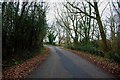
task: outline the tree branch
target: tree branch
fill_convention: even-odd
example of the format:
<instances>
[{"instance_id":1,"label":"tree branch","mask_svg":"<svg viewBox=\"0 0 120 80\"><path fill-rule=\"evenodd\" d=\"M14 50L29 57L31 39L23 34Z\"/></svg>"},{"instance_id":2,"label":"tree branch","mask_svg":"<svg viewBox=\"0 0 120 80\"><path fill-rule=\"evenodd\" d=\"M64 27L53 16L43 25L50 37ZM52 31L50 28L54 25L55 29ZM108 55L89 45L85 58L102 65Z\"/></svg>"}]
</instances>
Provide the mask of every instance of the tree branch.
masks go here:
<instances>
[{"instance_id":1,"label":"tree branch","mask_svg":"<svg viewBox=\"0 0 120 80\"><path fill-rule=\"evenodd\" d=\"M69 2L66 2L69 4L74 8L78 9L80 12L71 12L74 13L81 13L85 14L85 15L90 17L91 18L96 19L96 17L92 16L87 13L83 11L79 8L75 6Z\"/></svg>"}]
</instances>

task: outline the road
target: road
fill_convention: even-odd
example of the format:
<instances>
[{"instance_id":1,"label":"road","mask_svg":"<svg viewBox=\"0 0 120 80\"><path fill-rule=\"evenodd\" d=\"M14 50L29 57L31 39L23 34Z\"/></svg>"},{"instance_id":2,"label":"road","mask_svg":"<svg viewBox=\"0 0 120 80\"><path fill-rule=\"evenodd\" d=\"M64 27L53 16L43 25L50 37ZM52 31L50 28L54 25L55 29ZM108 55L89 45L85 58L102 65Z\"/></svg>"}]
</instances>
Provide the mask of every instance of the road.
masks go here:
<instances>
[{"instance_id":1,"label":"road","mask_svg":"<svg viewBox=\"0 0 120 80\"><path fill-rule=\"evenodd\" d=\"M37 67L34 71L30 73L31 74L26 77L29 78L110 78L114 77L110 74L109 74L106 72L97 67L93 64L92 64L88 61L84 59L83 58L78 56L75 54L73 54L73 53L62 49L58 47L53 46L49 46L49 47L51 50L50 54L48 56L47 60L41 65Z\"/></svg>"}]
</instances>

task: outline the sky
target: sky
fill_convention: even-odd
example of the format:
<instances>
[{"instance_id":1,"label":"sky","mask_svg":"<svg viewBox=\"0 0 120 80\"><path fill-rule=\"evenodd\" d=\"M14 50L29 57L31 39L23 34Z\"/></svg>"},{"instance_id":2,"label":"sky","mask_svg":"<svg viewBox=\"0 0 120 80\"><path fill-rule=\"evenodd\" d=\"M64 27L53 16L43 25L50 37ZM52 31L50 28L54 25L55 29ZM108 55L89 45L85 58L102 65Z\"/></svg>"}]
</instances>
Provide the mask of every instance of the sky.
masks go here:
<instances>
[{"instance_id":1,"label":"sky","mask_svg":"<svg viewBox=\"0 0 120 80\"><path fill-rule=\"evenodd\" d=\"M48 23L51 23L55 21L54 17L55 15L55 9L56 11L57 7L55 7L55 4L65 1L63 0L44 0L46 3L46 1L49 2L49 10L47 14L47 17ZM108 5L106 4L109 3L107 2L111 0L109 0L100 0L99 4L100 3L99 11L102 12L102 11L105 7L106 5L108 6L106 8L107 9L105 9L103 14L105 14L101 17L104 18L110 14L109 11L109 5ZM82 1L84 0L80 0L78 1ZM69 0L71 1L73 0Z\"/></svg>"},{"instance_id":2,"label":"sky","mask_svg":"<svg viewBox=\"0 0 120 80\"><path fill-rule=\"evenodd\" d=\"M49 4L49 8L48 12L46 16L47 17L48 25L51 25L54 21L55 23L55 19L54 16L56 15L55 12L57 10L57 6L56 8L55 4L65 1L66 0L15 0L16 1L38 1L36 2L42 1L50 3ZM109 12L110 8L109 10L109 5L106 4L110 1L112 0L100 0L100 3L99 1L100 5L99 8L99 12L103 12L102 11L105 7L107 5L106 9L105 9L103 14L102 19L105 19L107 15L108 17L110 14L110 10ZM83 0L75 0L78 1L85 1ZM67 0L70 1L75 1L73 0ZM0 2L2 1L4 0L0 0ZM114 2L117 0L113 0ZM14 0L8 0L11 1L12 1ZM5 0L7 1L9 1L7 0ZM92 1L94 0L90 0ZM98 5L99 5L99 4L98 4Z\"/></svg>"},{"instance_id":3,"label":"sky","mask_svg":"<svg viewBox=\"0 0 120 80\"><path fill-rule=\"evenodd\" d=\"M55 12L55 10L58 8L53 4L55 4L65 1L63 0L44 0L44 1L49 3L49 10L47 14L48 25L51 25L54 21L55 23L55 19L54 16L56 15ZM112 0L100 0L98 6L99 4L99 9L100 15L101 13L105 7L107 8L105 10L104 11L101 19L107 19L108 16L109 18L110 12L110 7L108 3L109 2ZM107 31L107 32L109 35L107 35L107 39L108 37L109 39L110 31L108 30ZM85 1L83 0L76 0L79 1ZM117 0L113 0L114 2ZM109 25L108 28L106 29L110 29L109 28ZM73 0L69 0L71 1ZM107 7L106 6L107 5Z\"/></svg>"}]
</instances>

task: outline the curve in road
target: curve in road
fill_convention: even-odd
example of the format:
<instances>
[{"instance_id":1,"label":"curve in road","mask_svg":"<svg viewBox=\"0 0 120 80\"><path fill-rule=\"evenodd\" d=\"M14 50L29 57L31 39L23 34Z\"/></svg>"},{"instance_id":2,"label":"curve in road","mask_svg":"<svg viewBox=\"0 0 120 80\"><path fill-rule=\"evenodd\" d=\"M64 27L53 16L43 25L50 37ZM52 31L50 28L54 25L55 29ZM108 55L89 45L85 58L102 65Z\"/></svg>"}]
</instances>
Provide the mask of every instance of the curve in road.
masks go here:
<instances>
[{"instance_id":1,"label":"curve in road","mask_svg":"<svg viewBox=\"0 0 120 80\"><path fill-rule=\"evenodd\" d=\"M47 59L43 64L39 66L32 72L31 73L31 74L26 77L29 78L112 78L114 77L110 74L102 70L93 64L92 64L88 61L84 59L83 58L78 56L75 54L74 54L71 52L61 49L58 47L52 46L48 46L51 50L50 54L49 54Z\"/></svg>"}]
</instances>

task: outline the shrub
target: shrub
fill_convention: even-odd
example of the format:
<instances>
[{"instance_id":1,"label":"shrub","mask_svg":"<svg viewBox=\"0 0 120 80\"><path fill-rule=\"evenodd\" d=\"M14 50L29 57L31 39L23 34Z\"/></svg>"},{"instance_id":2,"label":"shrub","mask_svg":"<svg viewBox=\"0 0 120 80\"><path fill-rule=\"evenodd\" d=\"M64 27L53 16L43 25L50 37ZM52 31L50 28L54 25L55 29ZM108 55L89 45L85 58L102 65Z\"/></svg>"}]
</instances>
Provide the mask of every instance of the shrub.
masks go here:
<instances>
[{"instance_id":1,"label":"shrub","mask_svg":"<svg viewBox=\"0 0 120 80\"><path fill-rule=\"evenodd\" d=\"M96 46L95 46L92 44L88 44L84 45L86 44L82 44L76 48L72 45L66 46L66 48L70 48L69 49L81 51L88 52L91 54L99 56L104 57L104 52L100 50L97 49Z\"/></svg>"},{"instance_id":2,"label":"shrub","mask_svg":"<svg viewBox=\"0 0 120 80\"><path fill-rule=\"evenodd\" d=\"M106 53L105 57L107 58L112 62L116 62L120 63L120 55L118 53L114 52L110 52Z\"/></svg>"}]
</instances>

